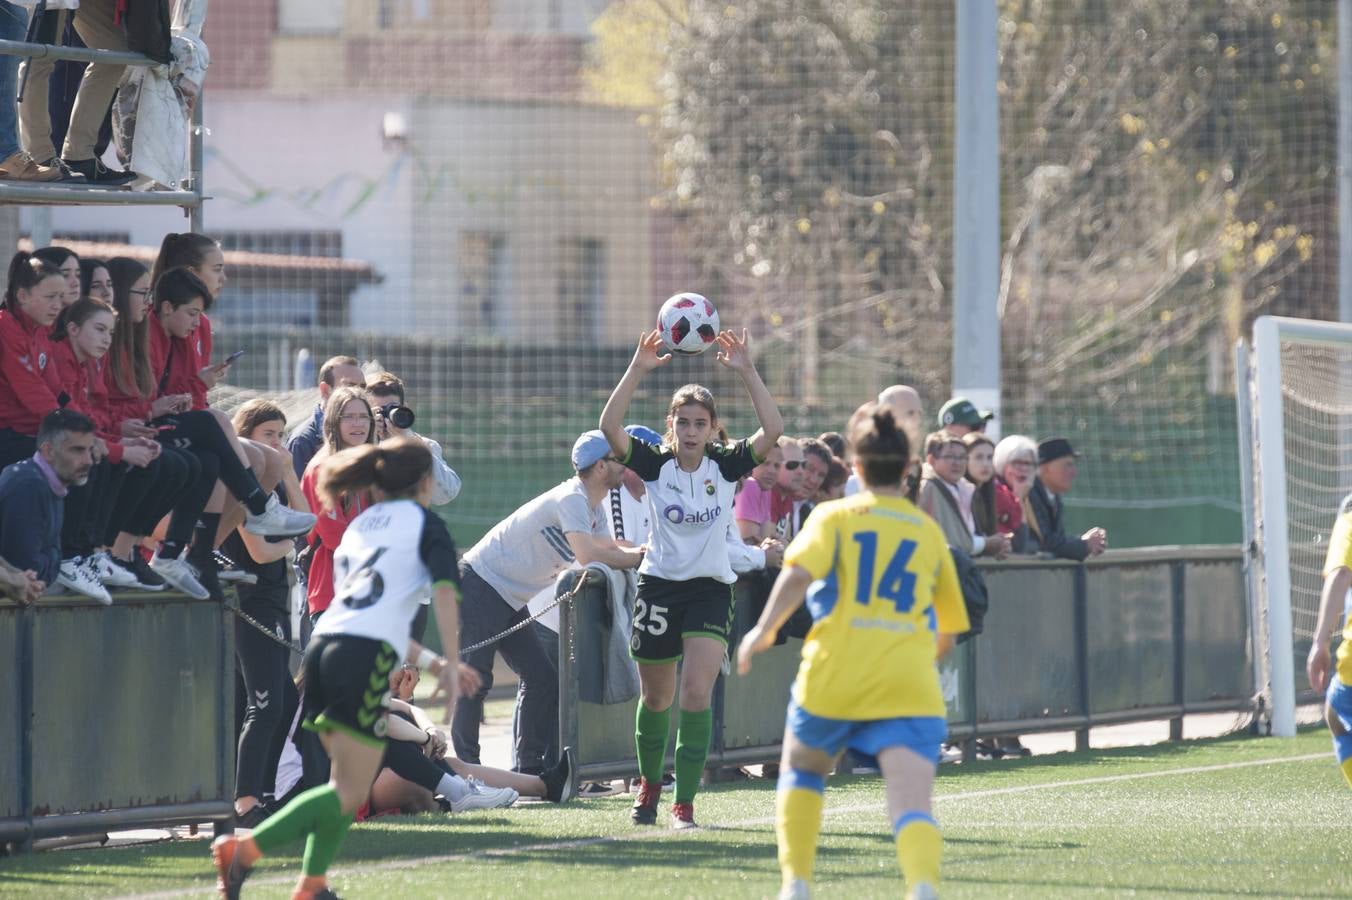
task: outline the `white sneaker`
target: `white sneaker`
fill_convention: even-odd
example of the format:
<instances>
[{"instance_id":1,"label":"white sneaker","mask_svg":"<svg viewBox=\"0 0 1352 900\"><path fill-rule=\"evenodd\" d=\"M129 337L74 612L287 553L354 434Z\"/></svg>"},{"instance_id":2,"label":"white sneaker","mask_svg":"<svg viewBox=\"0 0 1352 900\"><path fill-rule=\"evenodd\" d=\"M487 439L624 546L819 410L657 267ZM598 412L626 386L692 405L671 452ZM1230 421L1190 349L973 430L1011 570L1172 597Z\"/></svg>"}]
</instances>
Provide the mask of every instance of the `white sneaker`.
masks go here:
<instances>
[{"instance_id":1,"label":"white sneaker","mask_svg":"<svg viewBox=\"0 0 1352 900\"><path fill-rule=\"evenodd\" d=\"M117 588L140 588L140 582L130 570L113 564L110 554L105 551L100 551L91 556L88 561L91 569L106 586Z\"/></svg>"},{"instance_id":2,"label":"white sneaker","mask_svg":"<svg viewBox=\"0 0 1352 900\"><path fill-rule=\"evenodd\" d=\"M505 808L514 804L518 798L518 792L510 788L489 788L476 778L470 777L465 779L471 791L459 800L452 802L452 812L457 813L471 810Z\"/></svg>"},{"instance_id":3,"label":"white sneaker","mask_svg":"<svg viewBox=\"0 0 1352 900\"><path fill-rule=\"evenodd\" d=\"M246 519L245 528L250 532L261 536L280 537L294 537L308 533L313 527L318 518L313 514L293 510L281 503L274 493L268 497L266 510L260 515L249 514Z\"/></svg>"},{"instance_id":4,"label":"white sneaker","mask_svg":"<svg viewBox=\"0 0 1352 900\"><path fill-rule=\"evenodd\" d=\"M803 879L793 879L783 886L778 896L779 900L808 900L810 893L808 883Z\"/></svg>"},{"instance_id":5,"label":"white sneaker","mask_svg":"<svg viewBox=\"0 0 1352 900\"><path fill-rule=\"evenodd\" d=\"M172 587L196 599L203 600L210 598L210 593L196 578L190 565L183 558L173 559L157 555L150 561L150 568L159 575Z\"/></svg>"},{"instance_id":6,"label":"white sneaker","mask_svg":"<svg viewBox=\"0 0 1352 900\"><path fill-rule=\"evenodd\" d=\"M79 556L61 561L57 581L68 589L96 600L105 605L110 605L112 601L111 595L99 580L84 559Z\"/></svg>"}]
</instances>

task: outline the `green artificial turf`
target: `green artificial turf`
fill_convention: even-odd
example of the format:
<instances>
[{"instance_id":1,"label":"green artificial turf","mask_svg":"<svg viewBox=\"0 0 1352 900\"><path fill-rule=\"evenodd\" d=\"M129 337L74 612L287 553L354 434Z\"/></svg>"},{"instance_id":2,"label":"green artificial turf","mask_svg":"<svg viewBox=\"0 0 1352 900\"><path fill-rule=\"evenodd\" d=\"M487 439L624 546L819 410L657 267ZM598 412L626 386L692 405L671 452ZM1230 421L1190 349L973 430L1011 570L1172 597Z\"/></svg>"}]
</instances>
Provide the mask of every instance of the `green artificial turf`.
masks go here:
<instances>
[{"instance_id":1,"label":"green artificial turf","mask_svg":"<svg viewBox=\"0 0 1352 900\"><path fill-rule=\"evenodd\" d=\"M1325 732L1315 729L1290 740L1239 737L941 767L935 808L945 839L943 897L1213 896L1346 897L1349 849L1344 830L1351 795L1336 768ZM562 807L542 804L450 817L383 818L353 827L330 880L345 898L498 897L769 897L777 891L772 782L758 780L709 787L696 800L698 831L676 834L665 827L638 830L627 822L628 797L594 800ZM154 895L209 896L212 878L205 839L114 849L51 852L0 860L0 892L7 896L76 897ZM837 777L829 781L815 886L818 897L889 897L902 890L877 777ZM298 868L300 847L289 855L269 858L246 888L246 897L286 897Z\"/></svg>"}]
</instances>

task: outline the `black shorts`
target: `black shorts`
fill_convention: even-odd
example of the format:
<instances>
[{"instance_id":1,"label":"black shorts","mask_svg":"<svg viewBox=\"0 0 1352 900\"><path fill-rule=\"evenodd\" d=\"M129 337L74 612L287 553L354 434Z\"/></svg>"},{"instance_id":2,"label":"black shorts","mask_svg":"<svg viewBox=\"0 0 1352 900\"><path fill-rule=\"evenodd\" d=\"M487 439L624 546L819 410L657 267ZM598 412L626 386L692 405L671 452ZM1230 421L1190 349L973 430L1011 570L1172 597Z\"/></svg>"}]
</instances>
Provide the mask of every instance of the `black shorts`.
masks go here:
<instances>
[{"instance_id":1,"label":"black shorts","mask_svg":"<svg viewBox=\"0 0 1352 900\"><path fill-rule=\"evenodd\" d=\"M687 637L708 637L716 639L727 645L730 638L734 607L733 586L707 577L675 581L640 574L638 584L630 646L631 656L639 662L660 663L678 661L683 655L683 639Z\"/></svg>"},{"instance_id":2,"label":"black shorts","mask_svg":"<svg viewBox=\"0 0 1352 900\"><path fill-rule=\"evenodd\" d=\"M386 711L390 694L389 673L399 661L399 654L385 642L357 636L326 634L314 638L307 648L303 663L304 674L303 727L316 732L339 730L373 746L383 747L387 730Z\"/></svg>"}]
</instances>

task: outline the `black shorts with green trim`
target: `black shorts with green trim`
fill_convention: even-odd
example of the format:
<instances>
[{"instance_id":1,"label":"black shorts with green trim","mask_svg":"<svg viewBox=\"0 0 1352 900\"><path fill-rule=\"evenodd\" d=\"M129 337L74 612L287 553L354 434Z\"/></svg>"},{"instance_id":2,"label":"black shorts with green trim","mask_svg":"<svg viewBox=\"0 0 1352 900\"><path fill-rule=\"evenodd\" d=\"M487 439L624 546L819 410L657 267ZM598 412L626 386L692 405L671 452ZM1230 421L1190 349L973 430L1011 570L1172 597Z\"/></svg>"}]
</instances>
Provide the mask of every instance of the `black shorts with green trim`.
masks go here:
<instances>
[{"instance_id":1,"label":"black shorts with green trim","mask_svg":"<svg viewBox=\"0 0 1352 900\"><path fill-rule=\"evenodd\" d=\"M733 586L707 577L676 581L645 575L639 575L630 646L631 656L641 663L660 663L680 660L683 654L683 639L687 637L711 637L727 645L730 639L734 606Z\"/></svg>"},{"instance_id":2,"label":"black shorts with green trim","mask_svg":"<svg viewBox=\"0 0 1352 900\"><path fill-rule=\"evenodd\" d=\"M391 671L399 661L399 655L387 642L356 636L332 634L315 637L306 650L304 661L303 727L315 732L342 731L359 740L375 746L384 746L387 729L386 714L390 689L389 680Z\"/></svg>"}]
</instances>

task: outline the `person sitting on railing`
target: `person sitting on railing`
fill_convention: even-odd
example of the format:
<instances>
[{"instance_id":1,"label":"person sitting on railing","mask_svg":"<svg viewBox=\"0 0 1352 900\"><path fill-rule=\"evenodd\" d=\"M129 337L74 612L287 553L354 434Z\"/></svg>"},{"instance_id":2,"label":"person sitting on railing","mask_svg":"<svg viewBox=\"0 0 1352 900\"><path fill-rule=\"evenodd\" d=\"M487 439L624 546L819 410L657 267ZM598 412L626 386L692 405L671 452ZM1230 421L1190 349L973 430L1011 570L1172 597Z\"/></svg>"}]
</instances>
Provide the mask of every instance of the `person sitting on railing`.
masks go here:
<instances>
[{"instance_id":1,"label":"person sitting on railing","mask_svg":"<svg viewBox=\"0 0 1352 900\"><path fill-rule=\"evenodd\" d=\"M65 280L65 290L62 300L62 307L68 307L82 296L81 269L81 261L75 252L64 246L48 246L36 250L33 255L60 271ZM59 340L65 337L55 330L51 333L53 340Z\"/></svg>"},{"instance_id":2,"label":"person sitting on railing","mask_svg":"<svg viewBox=\"0 0 1352 900\"><path fill-rule=\"evenodd\" d=\"M293 460L293 467L297 478L302 477L310 461L324 445L324 410L330 395L335 387L354 387L364 389L366 385L364 373L355 357L339 355L329 359L319 368L318 379L319 401L311 417L293 431L288 437L286 446Z\"/></svg>"},{"instance_id":3,"label":"person sitting on railing","mask_svg":"<svg viewBox=\"0 0 1352 900\"><path fill-rule=\"evenodd\" d=\"M1072 489L1078 470L1077 458L1081 455L1075 451L1068 440L1061 436L1042 440L1038 445L1038 474L1025 502L1025 519L1038 538L1040 549L1056 557L1082 561L1088 557L1103 553L1107 545L1107 531L1099 526L1091 528L1078 538L1069 536L1064 532L1062 495Z\"/></svg>"},{"instance_id":4,"label":"person sitting on railing","mask_svg":"<svg viewBox=\"0 0 1352 900\"><path fill-rule=\"evenodd\" d=\"M136 173L110 169L94 154L98 135L126 66L100 62L87 65L71 113L70 122L59 159L52 140L52 125L49 104L49 81L55 62L51 58L30 59L23 102L20 106L20 131L25 151L44 165L78 175L86 183L107 186L124 185L135 179ZM46 17L40 25L37 37L39 43L55 44L64 30L67 17L73 14L75 30L88 49L128 51L127 39L118 19L118 0L49 0ZM35 4L22 0L27 7Z\"/></svg>"},{"instance_id":5,"label":"person sitting on railing","mask_svg":"<svg viewBox=\"0 0 1352 900\"><path fill-rule=\"evenodd\" d=\"M88 297L103 302L110 306L114 304L114 298L111 275L107 263L98 259L87 258L79 260L80 297Z\"/></svg>"},{"instance_id":6,"label":"person sitting on railing","mask_svg":"<svg viewBox=\"0 0 1352 900\"><path fill-rule=\"evenodd\" d=\"M70 488L85 482L94 463L95 425L87 416L71 410L59 409L49 413L41 420L35 442L37 449L32 457L5 468L0 474L0 556L21 571L32 572L35 579L51 587L58 580L61 562L61 535L64 513L64 499Z\"/></svg>"},{"instance_id":7,"label":"person sitting on railing","mask_svg":"<svg viewBox=\"0 0 1352 900\"><path fill-rule=\"evenodd\" d=\"M643 557L642 549L620 547L609 533L601 502L620 482L624 470L600 431L588 431L575 441L570 459L576 475L521 506L465 553L461 566L463 588L461 641L466 646L476 644L528 619L527 603L574 562L584 566L596 560L614 569L634 569ZM452 734L456 755L467 762L480 763L479 733L484 700L493 683L492 664L498 649L522 682L516 719L515 754L518 771L538 774L549 765L558 723L558 675L542 642L553 638L546 628L537 621L494 643L465 655L464 661L479 672L481 689L463 698L455 710Z\"/></svg>"},{"instance_id":8,"label":"person sitting on railing","mask_svg":"<svg viewBox=\"0 0 1352 900\"><path fill-rule=\"evenodd\" d=\"M209 407L207 392L229 374L233 357L212 364L212 328L208 313L228 283L224 254L217 242L208 236L189 232L167 234L162 241L160 250L151 272L152 281L157 284L162 274L179 267L197 278L206 289L196 327L184 340L165 389L172 393L188 392L192 398L191 409L205 411L215 417L222 433L228 437L264 491L269 494L281 482L283 468L287 465L281 453L263 444L236 437L231 421L224 413ZM195 531L187 559L198 573L199 580L214 597L222 596L214 550L245 519L245 509L222 481L216 485Z\"/></svg>"},{"instance_id":9,"label":"person sitting on railing","mask_svg":"<svg viewBox=\"0 0 1352 900\"><path fill-rule=\"evenodd\" d=\"M168 451L139 425L124 430L124 424L109 403L104 369L105 359L115 328L116 313L108 304L85 296L63 310L56 325L66 336L53 344L69 408L86 414L96 423L104 457L93 471L99 475L93 492L75 491L67 498L63 539L63 559L83 559L90 576L111 588L159 591L165 583L130 552L134 543L150 534L163 516L170 512L192 485L192 465L180 454ZM116 538L124 533L128 539L119 545Z\"/></svg>"},{"instance_id":10,"label":"person sitting on railing","mask_svg":"<svg viewBox=\"0 0 1352 900\"><path fill-rule=\"evenodd\" d=\"M50 334L60 314L66 281L58 269L34 255L19 252L11 262L3 309L0 313L0 467L13 464L32 456L43 415L67 405L71 398L65 391ZM65 587L106 603L111 601L109 593L83 558L74 553L63 557L53 578L43 578L49 585L58 580ZM69 492L75 493L71 504L79 509L71 519L82 524L83 512L98 489L102 469L96 470L105 452L104 444L95 437L93 466ZM74 545L72 529L64 544Z\"/></svg>"}]
</instances>

